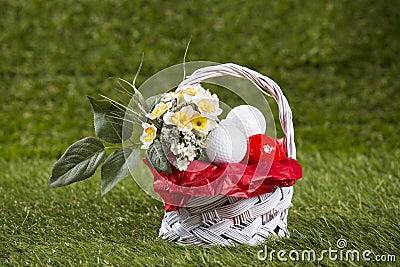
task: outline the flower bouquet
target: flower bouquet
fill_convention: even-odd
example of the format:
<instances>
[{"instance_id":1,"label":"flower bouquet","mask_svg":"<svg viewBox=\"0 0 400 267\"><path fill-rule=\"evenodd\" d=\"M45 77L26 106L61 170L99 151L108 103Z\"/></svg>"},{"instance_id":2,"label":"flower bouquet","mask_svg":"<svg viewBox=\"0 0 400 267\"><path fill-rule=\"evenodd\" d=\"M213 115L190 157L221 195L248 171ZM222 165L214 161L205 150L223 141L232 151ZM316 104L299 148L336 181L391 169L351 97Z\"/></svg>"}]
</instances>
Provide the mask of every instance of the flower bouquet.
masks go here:
<instances>
[{"instance_id":1,"label":"flower bouquet","mask_svg":"<svg viewBox=\"0 0 400 267\"><path fill-rule=\"evenodd\" d=\"M132 83L132 100L128 106L103 96L101 100L89 98L94 111L94 121L97 138L87 137L71 145L54 166L49 184L49 188L67 185L91 177L101 164L102 194L106 193L142 162L148 167L154 178L153 183L154 191L161 196L165 207L165 212L160 231L161 238L181 244L208 245L233 245L239 243L254 245L258 244L270 236L288 236L287 225L287 212L290 207L293 191L292 186L302 175L301 167L295 159L296 155L291 111L287 101L278 85L270 79L250 69L233 64L222 64L198 69L188 76L174 89L145 99ZM240 105L230 109L224 117L218 94L212 93L200 84L205 80L226 75L246 79L252 82L261 93L275 99L278 105L280 123L286 138L275 139L266 134L266 121L262 112L253 105ZM110 149L109 144L114 144L111 154L106 148Z\"/></svg>"}]
</instances>

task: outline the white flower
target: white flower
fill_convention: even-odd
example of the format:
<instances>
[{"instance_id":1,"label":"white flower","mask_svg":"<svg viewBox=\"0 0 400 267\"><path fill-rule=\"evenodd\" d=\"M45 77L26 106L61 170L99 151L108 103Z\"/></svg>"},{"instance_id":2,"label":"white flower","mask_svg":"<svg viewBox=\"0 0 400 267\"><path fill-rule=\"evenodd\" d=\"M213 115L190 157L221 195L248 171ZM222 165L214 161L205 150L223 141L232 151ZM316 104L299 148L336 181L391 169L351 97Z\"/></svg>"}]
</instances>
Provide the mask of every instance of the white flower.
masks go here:
<instances>
[{"instance_id":1,"label":"white flower","mask_svg":"<svg viewBox=\"0 0 400 267\"><path fill-rule=\"evenodd\" d=\"M161 136L160 138L162 142L171 143L177 142L179 138L179 131L176 126L175 128L174 126L170 127L164 126L166 127L162 127L161 132Z\"/></svg>"},{"instance_id":2,"label":"white flower","mask_svg":"<svg viewBox=\"0 0 400 267\"><path fill-rule=\"evenodd\" d=\"M193 108L190 106L185 106L180 110L176 112L167 112L163 117L164 122L168 125L173 125L177 126L180 131L191 131L192 129L192 125L190 122L194 112Z\"/></svg>"},{"instance_id":3,"label":"white flower","mask_svg":"<svg viewBox=\"0 0 400 267\"><path fill-rule=\"evenodd\" d=\"M181 171L182 171L186 170L190 162L186 159L178 159L176 165L177 168Z\"/></svg>"},{"instance_id":4,"label":"white flower","mask_svg":"<svg viewBox=\"0 0 400 267\"><path fill-rule=\"evenodd\" d=\"M209 117L216 119L218 115L222 114L222 110L223 109L219 108L219 100L216 94L211 95L210 91L206 91L205 93L197 95L192 99L193 103L195 103L199 110L201 114L201 115Z\"/></svg>"},{"instance_id":5,"label":"white flower","mask_svg":"<svg viewBox=\"0 0 400 267\"><path fill-rule=\"evenodd\" d=\"M157 128L153 125L146 123L142 123L143 132L140 138L140 141L144 144L140 147L143 149L148 149L149 147L153 142L156 136Z\"/></svg>"},{"instance_id":6,"label":"white flower","mask_svg":"<svg viewBox=\"0 0 400 267\"><path fill-rule=\"evenodd\" d=\"M184 144L182 143L178 143L180 144L173 143L171 146L171 150L175 156L176 155L177 155L181 154L184 148Z\"/></svg>"},{"instance_id":7,"label":"white flower","mask_svg":"<svg viewBox=\"0 0 400 267\"><path fill-rule=\"evenodd\" d=\"M206 91L200 84L195 84L197 85L187 85L179 87L176 90L176 92L182 92L193 95L193 96L197 94L195 93L202 93Z\"/></svg>"},{"instance_id":8,"label":"white flower","mask_svg":"<svg viewBox=\"0 0 400 267\"><path fill-rule=\"evenodd\" d=\"M160 101L163 102L169 102L174 99L173 98L173 97L171 93L165 93L163 94L162 95Z\"/></svg>"},{"instance_id":9,"label":"white flower","mask_svg":"<svg viewBox=\"0 0 400 267\"><path fill-rule=\"evenodd\" d=\"M181 93L183 92L183 96L184 100L188 103L192 103L192 99L197 96L200 95L204 94L206 91L201 85L196 85L194 86L188 86L182 87L177 89L178 92Z\"/></svg>"},{"instance_id":10,"label":"white flower","mask_svg":"<svg viewBox=\"0 0 400 267\"><path fill-rule=\"evenodd\" d=\"M162 94L160 101L161 102L168 103L166 104L170 103L178 106L185 103L184 94L186 94L182 91L171 91L173 92L169 92Z\"/></svg>"},{"instance_id":11,"label":"white flower","mask_svg":"<svg viewBox=\"0 0 400 267\"><path fill-rule=\"evenodd\" d=\"M190 145L188 146L183 148L182 154L190 161L193 161L195 159L196 155L196 147L192 146L194 145Z\"/></svg>"},{"instance_id":12,"label":"white flower","mask_svg":"<svg viewBox=\"0 0 400 267\"><path fill-rule=\"evenodd\" d=\"M201 134L205 135L216 127L216 123L215 119L211 118L208 118L204 116L202 116L198 113L196 113L192 116L191 120L192 128L198 132L202 133Z\"/></svg>"},{"instance_id":13,"label":"white flower","mask_svg":"<svg viewBox=\"0 0 400 267\"><path fill-rule=\"evenodd\" d=\"M174 142L172 145L171 143L171 148L170 148L172 153L175 155L178 155L179 150L178 149L178 144L177 146Z\"/></svg>"},{"instance_id":14,"label":"white flower","mask_svg":"<svg viewBox=\"0 0 400 267\"><path fill-rule=\"evenodd\" d=\"M160 100L161 102L165 102L165 103L174 100L172 99L176 99L181 95L183 95L183 92L180 94L176 92L168 92L163 94L162 95L162 96Z\"/></svg>"},{"instance_id":15,"label":"white flower","mask_svg":"<svg viewBox=\"0 0 400 267\"><path fill-rule=\"evenodd\" d=\"M154 108L151 113L147 114L146 113L146 117L150 118L152 120L161 116L169 109L170 109L172 105L171 102L166 103L162 102L159 102Z\"/></svg>"}]
</instances>

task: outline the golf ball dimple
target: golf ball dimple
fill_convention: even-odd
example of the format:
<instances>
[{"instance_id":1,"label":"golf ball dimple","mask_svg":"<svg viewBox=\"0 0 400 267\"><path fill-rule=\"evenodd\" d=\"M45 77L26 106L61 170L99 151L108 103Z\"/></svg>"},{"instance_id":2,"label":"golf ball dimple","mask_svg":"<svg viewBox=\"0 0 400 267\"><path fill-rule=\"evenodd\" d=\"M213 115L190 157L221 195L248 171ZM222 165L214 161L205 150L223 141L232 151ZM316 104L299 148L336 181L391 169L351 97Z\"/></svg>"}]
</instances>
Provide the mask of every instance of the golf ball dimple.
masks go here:
<instances>
[{"instance_id":1,"label":"golf ball dimple","mask_svg":"<svg viewBox=\"0 0 400 267\"><path fill-rule=\"evenodd\" d=\"M253 135L260 134L264 134L266 130L266 121L261 111L255 107L250 105L241 105L232 109L228 114L224 123L226 125L231 125L235 126L244 133L245 137L247 138Z\"/></svg>"},{"instance_id":2,"label":"golf ball dimple","mask_svg":"<svg viewBox=\"0 0 400 267\"><path fill-rule=\"evenodd\" d=\"M239 129L234 126L230 125L221 125L213 130L210 134L207 139L206 148L206 153L208 158L213 162L217 164L224 163L237 163L241 161L244 157L246 153L247 149L247 141L245 136Z\"/></svg>"}]
</instances>

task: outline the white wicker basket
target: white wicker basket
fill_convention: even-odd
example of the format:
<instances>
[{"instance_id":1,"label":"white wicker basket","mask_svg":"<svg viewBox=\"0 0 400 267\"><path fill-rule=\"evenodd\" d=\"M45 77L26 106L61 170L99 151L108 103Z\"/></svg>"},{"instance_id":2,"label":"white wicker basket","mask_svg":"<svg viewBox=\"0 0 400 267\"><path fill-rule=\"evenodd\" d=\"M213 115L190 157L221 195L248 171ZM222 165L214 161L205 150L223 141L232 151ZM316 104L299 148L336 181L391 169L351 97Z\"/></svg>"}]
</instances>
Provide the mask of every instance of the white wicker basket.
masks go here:
<instances>
[{"instance_id":1,"label":"white wicker basket","mask_svg":"<svg viewBox=\"0 0 400 267\"><path fill-rule=\"evenodd\" d=\"M250 198L242 198L227 196L199 197L192 198L186 207L182 207L178 210L165 213L159 233L159 237L183 245L199 245L203 246L216 245L229 245L241 244L258 245L270 236L288 237L287 224L288 210L291 206L293 187L277 187L273 192ZM280 123L286 138L287 153L289 158L296 159L296 150L294 140L294 132L291 109L279 86L271 79L252 70L238 65L228 63L199 69L183 81L180 85L194 85L211 78L229 75L249 80L266 95L274 98L278 106Z\"/></svg>"}]
</instances>

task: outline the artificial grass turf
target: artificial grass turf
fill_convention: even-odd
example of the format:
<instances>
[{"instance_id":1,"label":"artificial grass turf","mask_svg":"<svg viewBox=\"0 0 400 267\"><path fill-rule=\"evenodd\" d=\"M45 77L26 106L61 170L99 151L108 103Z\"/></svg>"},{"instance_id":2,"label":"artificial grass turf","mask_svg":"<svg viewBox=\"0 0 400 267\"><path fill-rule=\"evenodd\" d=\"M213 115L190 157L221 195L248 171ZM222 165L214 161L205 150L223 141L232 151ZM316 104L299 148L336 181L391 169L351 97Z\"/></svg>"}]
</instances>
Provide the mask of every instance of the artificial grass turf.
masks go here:
<instances>
[{"instance_id":1,"label":"artificial grass turf","mask_svg":"<svg viewBox=\"0 0 400 267\"><path fill-rule=\"evenodd\" d=\"M91 108L85 96L100 93L111 96L116 95L115 83L107 77L133 78L141 53L145 53L143 69L138 79L138 84L165 67L181 62L187 41L192 38L187 60L207 60L219 62L232 62L252 68L276 80L281 86L293 109L299 160L304 167L304 178L295 185L294 206L290 211L289 228L292 233L291 239L271 242L270 247L323 250L335 245L337 238L345 238L351 246L360 249L372 249L378 253L399 254L399 222L398 123L400 115L399 64L399 20L398 1L337 1L330 3L319 1L279 1L271 3L207 1L202 3L193 1L176 4L159 1L62 1L0 1L0 56L0 131L1 157L0 192L0 264L21 265L27 262L42 265L70 265L106 263L125 265L246 265L266 264L255 259L258 248L184 248L156 239L157 231L162 214L161 204L149 198L128 179L103 198L99 197L99 183L94 179L71 187L48 191L45 186L53 164L71 142L93 133ZM326 265L335 265L334 261L325 261Z\"/></svg>"},{"instance_id":2,"label":"artificial grass turf","mask_svg":"<svg viewBox=\"0 0 400 267\"><path fill-rule=\"evenodd\" d=\"M132 181L126 180L102 199L99 188L100 180L98 175L84 183L48 191L43 177L48 175L53 161L41 159L21 160L16 159L7 161L2 160L0 164L5 180L0 187L0 200L3 204L0 209L2 215L1 236L1 260L12 265L21 265L28 263L55 265L93 265L97 264L126 265L206 265L229 266L239 265L248 266L261 265L272 262L258 260L257 253L263 246L256 247L240 246L233 248L212 248L184 247L162 241L156 237L163 211L162 204L152 199L141 191ZM398 255L399 251L398 244L400 240L397 225L399 215L399 184L392 180L399 175L399 165L389 160L389 155L382 157L378 150L370 153L354 155L350 153L306 153L301 156L301 162L310 168L304 169L304 179L296 184L292 207L289 217L289 227L292 238L268 241L268 249L302 250L313 249L318 255L325 249L337 249L336 242L341 238L347 241L347 249L355 249L359 251L370 250L376 255ZM326 258L320 264L346 264L346 261L333 262ZM275 257L275 264L286 265ZM400 156L400 150L396 149L393 155ZM285 264L293 265L293 261ZM361 260L361 264L369 264Z\"/></svg>"},{"instance_id":3,"label":"artificial grass turf","mask_svg":"<svg viewBox=\"0 0 400 267\"><path fill-rule=\"evenodd\" d=\"M132 80L143 51L145 55L143 68L138 80L138 85L159 70L181 62L187 41L192 38L187 60L206 60L218 62L232 62L252 68L276 80L286 94L293 109L299 149L318 148L345 149L351 146L386 146L399 145L396 128L399 117L399 80L394 78L398 73L397 53L399 49L398 14L389 0L383 3L342 1L332 4L313 1L274 3L223 3L216 1L200 4L189 1L178 5L154 2L106 2L99 4L95 1L71 2L34 2L28 5L22 1L3 2L0 7L4 14L0 17L2 47L0 69L2 85L0 125L0 141L2 145L2 157L9 158L26 156L55 157L60 155L69 144L85 135L92 135L90 107L85 96L100 93L111 96L116 95L115 84L109 77L119 77ZM258 10L269 10L265 15Z\"/></svg>"}]
</instances>

